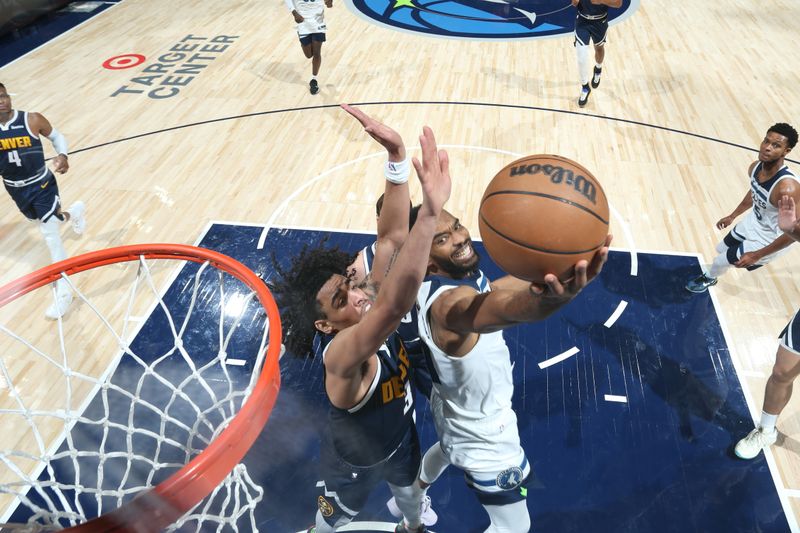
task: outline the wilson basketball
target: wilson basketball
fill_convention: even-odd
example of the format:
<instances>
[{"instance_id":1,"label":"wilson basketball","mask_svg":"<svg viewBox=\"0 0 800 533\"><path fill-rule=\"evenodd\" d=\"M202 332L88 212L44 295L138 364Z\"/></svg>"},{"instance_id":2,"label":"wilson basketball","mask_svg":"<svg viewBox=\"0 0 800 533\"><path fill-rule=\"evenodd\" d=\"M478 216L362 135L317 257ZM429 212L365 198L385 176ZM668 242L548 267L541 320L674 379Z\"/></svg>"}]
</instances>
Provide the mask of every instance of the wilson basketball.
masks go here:
<instances>
[{"instance_id":1,"label":"wilson basketball","mask_svg":"<svg viewBox=\"0 0 800 533\"><path fill-rule=\"evenodd\" d=\"M609 209L607 199L602 187L595 177L581 165L562 156L543 154L527 156L511 163L497 173L488 186L480 203L479 230L485 247L492 259L507 273L529 281L542 282L547 273L555 274L562 282L573 276L575 263L583 259L590 260L594 254L605 242L609 227Z\"/></svg>"}]
</instances>

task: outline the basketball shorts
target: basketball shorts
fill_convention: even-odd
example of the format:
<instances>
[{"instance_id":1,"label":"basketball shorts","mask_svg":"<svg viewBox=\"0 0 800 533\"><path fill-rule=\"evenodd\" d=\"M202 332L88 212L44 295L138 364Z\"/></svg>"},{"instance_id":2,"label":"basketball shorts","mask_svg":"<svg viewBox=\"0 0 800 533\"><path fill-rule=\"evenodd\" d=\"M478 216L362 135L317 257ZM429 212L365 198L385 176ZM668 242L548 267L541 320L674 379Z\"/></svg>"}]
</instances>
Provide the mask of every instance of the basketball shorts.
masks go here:
<instances>
[{"instance_id":1,"label":"basketball shorts","mask_svg":"<svg viewBox=\"0 0 800 533\"><path fill-rule=\"evenodd\" d=\"M312 34L303 35L299 36L300 43L302 46L306 46L312 43L312 41L321 42L326 42L326 33L310 33Z\"/></svg>"},{"instance_id":2,"label":"basketball shorts","mask_svg":"<svg viewBox=\"0 0 800 533\"><path fill-rule=\"evenodd\" d=\"M786 349L800 356L800 310L798 310L791 320L783 330L779 336L780 344L782 346Z\"/></svg>"},{"instance_id":3,"label":"basketball shorts","mask_svg":"<svg viewBox=\"0 0 800 533\"><path fill-rule=\"evenodd\" d=\"M320 467L322 480L317 483L318 493L317 503L320 512L328 524L335 527L343 517L345 522L351 520L362 510L372 490L383 481L402 487L410 486L417 478L421 463L421 456L418 438L415 426L411 425L409 430L396 450L385 460L375 465L363 467L351 465L340 458L329 441L323 440Z\"/></svg>"},{"instance_id":4,"label":"basketball shorts","mask_svg":"<svg viewBox=\"0 0 800 533\"><path fill-rule=\"evenodd\" d=\"M596 45L605 45L608 26L608 21L607 17L600 19L587 19L578 15L576 21L574 34L575 36L574 45L590 45L590 40Z\"/></svg>"},{"instance_id":5,"label":"basketball shorts","mask_svg":"<svg viewBox=\"0 0 800 533\"><path fill-rule=\"evenodd\" d=\"M15 187L5 184L5 188L16 204L21 213L31 220L38 220L42 222L46 222L57 213L60 207L60 201L58 185L54 175L48 171L47 175L42 179L29 185L21 187Z\"/></svg>"},{"instance_id":6,"label":"basketball shorts","mask_svg":"<svg viewBox=\"0 0 800 533\"><path fill-rule=\"evenodd\" d=\"M517 465L511 466L490 474L484 472L477 474L465 472L465 482L475 494L482 505L508 505L524 500L527 496L527 490L528 484L533 478L530 465L524 453L521 462Z\"/></svg>"},{"instance_id":7,"label":"basketball shorts","mask_svg":"<svg viewBox=\"0 0 800 533\"><path fill-rule=\"evenodd\" d=\"M761 236L758 231L754 231L752 222L747 218L740 223L734 226L722 241L727 249L726 255L729 264L735 264L741 256L746 253L755 251L763 248L772 242L769 237ZM788 247L761 258L757 263L746 269L753 270L767 264L777 257L788 251Z\"/></svg>"}]
</instances>

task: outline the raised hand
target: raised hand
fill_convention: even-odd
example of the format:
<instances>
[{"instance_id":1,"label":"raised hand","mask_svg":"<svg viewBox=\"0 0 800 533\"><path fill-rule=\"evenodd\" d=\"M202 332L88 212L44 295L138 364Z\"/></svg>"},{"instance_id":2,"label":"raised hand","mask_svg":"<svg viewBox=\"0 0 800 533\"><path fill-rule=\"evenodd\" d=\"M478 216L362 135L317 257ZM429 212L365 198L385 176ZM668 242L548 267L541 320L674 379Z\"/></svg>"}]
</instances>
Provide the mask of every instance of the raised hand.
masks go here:
<instances>
[{"instance_id":1,"label":"raised hand","mask_svg":"<svg viewBox=\"0 0 800 533\"><path fill-rule=\"evenodd\" d=\"M401 137L397 132L388 126L374 119L359 109L345 104L341 104L342 108L361 123L367 133L380 144L385 147L388 153L390 161L403 161L406 157L406 151L405 146Z\"/></svg>"},{"instance_id":2,"label":"raised hand","mask_svg":"<svg viewBox=\"0 0 800 533\"><path fill-rule=\"evenodd\" d=\"M791 232L795 225L800 222L797 218L795 201L791 196L783 195L778 201L778 225L781 230L785 232Z\"/></svg>"},{"instance_id":3,"label":"raised hand","mask_svg":"<svg viewBox=\"0 0 800 533\"><path fill-rule=\"evenodd\" d=\"M575 275L569 280L563 283L554 274L547 274L544 279L544 286L531 284L531 291L543 298L548 298L556 300L571 300L594 279L599 275L608 257L610 243L612 242L613 236L608 234L605 244L594 254L591 261L581 260L575 266Z\"/></svg>"},{"instance_id":4,"label":"raised hand","mask_svg":"<svg viewBox=\"0 0 800 533\"><path fill-rule=\"evenodd\" d=\"M451 180L449 172L449 158L446 150L438 150L434 134L430 128L426 126L422 129L424 134L419 137L422 154L422 163L415 156L412 161L422 187L423 201L420 211L421 215L424 210L437 217L450 195L451 189Z\"/></svg>"}]
</instances>

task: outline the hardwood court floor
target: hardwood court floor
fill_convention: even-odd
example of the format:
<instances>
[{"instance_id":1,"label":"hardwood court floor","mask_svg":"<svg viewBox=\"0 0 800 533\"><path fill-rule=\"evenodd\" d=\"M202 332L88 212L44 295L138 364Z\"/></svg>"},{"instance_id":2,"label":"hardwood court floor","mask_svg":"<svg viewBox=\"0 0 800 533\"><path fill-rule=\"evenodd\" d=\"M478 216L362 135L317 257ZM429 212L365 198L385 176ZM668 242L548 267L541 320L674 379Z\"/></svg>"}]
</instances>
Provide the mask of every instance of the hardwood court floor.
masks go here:
<instances>
[{"instance_id":1,"label":"hardwood court floor","mask_svg":"<svg viewBox=\"0 0 800 533\"><path fill-rule=\"evenodd\" d=\"M676 3L659 0L644 1L632 17L610 29L603 81L584 109L577 108L576 68L571 38L492 42L441 39L399 32L368 23L338 3L326 13L329 30L323 53L319 95L307 93L310 65L300 52L291 17L282 2L247 0L228 2L128 0L0 70L0 79L14 95L14 108L43 112L71 143L70 172L58 180L65 205L79 198L87 202L89 227L80 240L65 232L65 245L70 255L121 244L161 241L191 243L210 219L369 231L375 226L372 205L380 189L382 151L336 104L360 101L365 110L396 128L412 150L423 124L430 125L451 154L454 191L449 206L477 236L476 205L491 176L518 154L557 153L581 162L601 179L614 209L615 248L698 253L710 261L715 243L723 237L713 224L736 206L747 190L746 170L768 125L781 121L800 123L800 101L796 98L800 57L793 52L800 4L791 0ZM714 289L732 352L757 415L777 343L775 337L800 303L800 279L795 270L800 254L796 248L775 263L754 273L731 272ZM7 282L47 263L49 258L36 226L25 223L9 198L0 222L0 281ZM800 412L793 401L778 423L786 438L774 451L779 486L789 496L795 516L800 512ZM185 85L158 85L178 70L171 59L157 60L176 46L194 43L217 47L195 61ZM139 68L104 70L103 61L132 52L147 57ZM46 303L12 314L10 326L38 324ZM143 93L131 93L146 66L159 75ZM162 96L174 87L179 93L167 98L150 98L148 90Z\"/></svg>"}]
</instances>

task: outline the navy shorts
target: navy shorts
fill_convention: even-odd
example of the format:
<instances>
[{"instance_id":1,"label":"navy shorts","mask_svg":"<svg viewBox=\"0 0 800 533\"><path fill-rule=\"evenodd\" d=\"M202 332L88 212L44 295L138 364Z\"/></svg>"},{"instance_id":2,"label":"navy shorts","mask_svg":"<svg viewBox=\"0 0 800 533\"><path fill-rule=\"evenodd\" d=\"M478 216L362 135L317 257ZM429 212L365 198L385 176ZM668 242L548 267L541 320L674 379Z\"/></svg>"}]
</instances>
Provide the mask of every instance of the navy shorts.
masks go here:
<instances>
[{"instance_id":1,"label":"navy shorts","mask_svg":"<svg viewBox=\"0 0 800 533\"><path fill-rule=\"evenodd\" d=\"M730 231L723 240L728 249L726 253L726 257L729 264L734 265L744 254L744 242L734 233L735 227L734 230ZM756 264L746 267L746 270L751 271L755 270L765 265L762 264Z\"/></svg>"},{"instance_id":2,"label":"navy shorts","mask_svg":"<svg viewBox=\"0 0 800 533\"><path fill-rule=\"evenodd\" d=\"M799 309L784 329L779 336L780 344L785 348L800 355L800 311Z\"/></svg>"},{"instance_id":3,"label":"navy shorts","mask_svg":"<svg viewBox=\"0 0 800 533\"><path fill-rule=\"evenodd\" d=\"M6 189L16 204L21 213L31 220L38 220L42 222L46 222L59 211L61 206L57 181L54 175L48 171L47 175L42 179L29 185L21 187L15 187L5 184Z\"/></svg>"},{"instance_id":4,"label":"navy shorts","mask_svg":"<svg viewBox=\"0 0 800 533\"><path fill-rule=\"evenodd\" d=\"M303 47L309 45L312 41L319 42L326 42L326 34L321 32L319 33L315 33L304 35L299 37L300 43Z\"/></svg>"},{"instance_id":5,"label":"navy shorts","mask_svg":"<svg viewBox=\"0 0 800 533\"><path fill-rule=\"evenodd\" d=\"M343 518L348 521L355 517L363 508L371 492L380 482L385 481L397 486L406 487L414 483L420 470L421 458L419 443L415 426L411 425L398 448L389 458L375 465L364 467L351 465L339 457L329 440L323 439L320 466L322 480L317 483L318 493L317 503L320 512L329 525L336 527L339 520Z\"/></svg>"},{"instance_id":6,"label":"navy shorts","mask_svg":"<svg viewBox=\"0 0 800 533\"><path fill-rule=\"evenodd\" d=\"M605 45L608 26L608 21L607 17L599 19L586 19L578 14L575 26L575 39L574 44L579 45L590 45L590 40L596 45Z\"/></svg>"}]
</instances>

